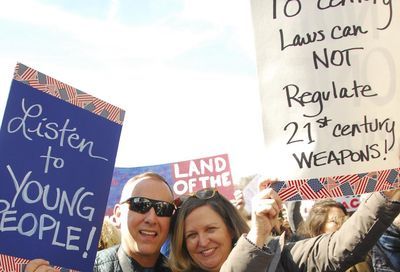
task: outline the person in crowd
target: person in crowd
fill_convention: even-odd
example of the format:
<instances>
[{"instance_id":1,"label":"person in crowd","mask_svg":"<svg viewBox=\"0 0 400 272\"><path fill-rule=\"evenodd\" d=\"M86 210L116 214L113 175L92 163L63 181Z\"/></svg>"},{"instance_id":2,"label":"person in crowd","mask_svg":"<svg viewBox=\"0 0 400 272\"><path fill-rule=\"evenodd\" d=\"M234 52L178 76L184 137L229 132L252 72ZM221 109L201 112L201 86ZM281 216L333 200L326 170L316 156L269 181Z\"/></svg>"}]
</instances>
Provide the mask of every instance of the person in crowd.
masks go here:
<instances>
[{"instance_id":1,"label":"person in crowd","mask_svg":"<svg viewBox=\"0 0 400 272\"><path fill-rule=\"evenodd\" d=\"M127 182L124 187L121 194L121 202L115 205L114 214L121 233L121 244L99 252L95 262L94 271L141 271L145 269L152 269L155 271L170 271L164 265L166 259L160 253L161 246L167 238L169 231L171 217L175 211L175 207L173 203L173 192L164 178L154 173L148 172L134 177Z\"/></svg>"},{"instance_id":2,"label":"person in crowd","mask_svg":"<svg viewBox=\"0 0 400 272\"><path fill-rule=\"evenodd\" d=\"M300 223L297 233L304 238L308 238L317 236L324 233L331 233L338 230L346 220L348 218L348 214L346 208L340 203L332 199L324 199L315 202L310 211L306 220Z\"/></svg>"},{"instance_id":3,"label":"person in crowd","mask_svg":"<svg viewBox=\"0 0 400 272\"><path fill-rule=\"evenodd\" d=\"M209 272L219 271L222 264L226 259L239 237L244 233L249 232L249 227L239 212L231 202L218 193L217 189L210 188L198 191L190 196L182 197L177 199L176 204L179 208L174 217L172 226L173 230L171 238L171 247L169 264L172 271L176 272L185 271L211 271Z\"/></svg>"},{"instance_id":4,"label":"person in crowd","mask_svg":"<svg viewBox=\"0 0 400 272\"><path fill-rule=\"evenodd\" d=\"M285 240L288 241L292 241L292 238L293 234L291 230L288 222L285 218L283 214L282 210L281 210L278 215L278 217L274 226L273 225L272 233L270 233L274 236L279 236L283 234L285 234Z\"/></svg>"},{"instance_id":5,"label":"person in crowd","mask_svg":"<svg viewBox=\"0 0 400 272\"><path fill-rule=\"evenodd\" d=\"M345 229L351 229L350 236L354 238L346 240L348 232L339 231L326 235L322 235L286 245L277 239L272 239L270 235L282 207L281 201L275 192L270 189L265 189L257 195L253 204L252 228L248 234L240 237L236 246L234 246L238 236L231 234L239 231L232 231L232 219L240 218L238 222L242 221L236 209L229 208L228 201L214 206L223 208L231 215L221 215L209 206L224 199L214 190L208 190L201 191L187 198L180 207L174 221L174 229L171 245L170 266L173 272L186 271L262 271L268 268L275 271L343 271L358 262L373 245L374 238L385 230L394 214L399 212L398 204L393 204L378 193L371 196L364 208L360 209ZM379 218L374 220L372 213ZM270 248L263 247L267 242ZM359 226L352 221L361 222ZM221 241L233 241L227 244ZM369 231L371 225L376 226ZM238 232L246 233L245 229ZM308 258L311 253L312 258Z\"/></svg>"},{"instance_id":6,"label":"person in crowd","mask_svg":"<svg viewBox=\"0 0 400 272\"><path fill-rule=\"evenodd\" d=\"M332 233L338 230L343 224L347 219L349 215L344 205L338 202L333 199L325 199L314 202L316 203L312 207L306 220L301 223L298 230L299 237L308 238L315 237L322 234L327 234ZM364 258L364 261L358 263L346 270L348 272L366 272L373 271L371 259L368 253Z\"/></svg>"},{"instance_id":7,"label":"person in crowd","mask_svg":"<svg viewBox=\"0 0 400 272\"><path fill-rule=\"evenodd\" d=\"M221 268L221 272L229 271L233 272L250 271L344 271L362 260L376 243L378 239L393 221L400 211L400 189L372 194L362 203L354 214L336 231L291 243L286 244L282 236L278 239L271 239L271 232L280 210L281 201L278 195L270 188L265 188L265 183L261 185L262 189L256 196L253 202L252 225L248 234L241 236Z\"/></svg>"},{"instance_id":8,"label":"person in crowd","mask_svg":"<svg viewBox=\"0 0 400 272\"><path fill-rule=\"evenodd\" d=\"M287 216L289 223L291 229L293 233L297 234L299 225L303 222L303 218L302 218L300 210L301 208L301 201L290 201L285 203L286 208L287 212Z\"/></svg>"},{"instance_id":9,"label":"person in crowd","mask_svg":"<svg viewBox=\"0 0 400 272\"><path fill-rule=\"evenodd\" d=\"M372 253L372 259L373 267L375 272L396 272L400 271L400 213L391 225L384 233L379 239L377 243L373 248Z\"/></svg>"},{"instance_id":10,"label":"person in crowd","mask_svg":"<svg viewBox=\"0 0 400 272\"><path fill-rule=\"evenodd\" d=\"M162 245L167 238L170 228L171 217L176 209L173 203L173 193L165 179L156 173L146 172L130 179L125 185L121 194L121 202L115 205L114 210L114 215L118 226L120 230L121 240L121 244L99 251L97 254L93 271L96 272L140 272L144 271L161 272L169 272L170 270L166 265L166 258L159 252ZM36 259L30 262L26 267L25 272L32 272L53 271L46 260Z\"/></svg>"},{"instance_id":11,"label":"person in crowd","mask_svg":"<svg viewBox=\"0 0 400 272\"><path fill-rule=\"evenodd\" d=\"M105 249L118 244L120 243L120 232L118 228L116 227L112 221L109 216L105 216L105 217L103 221L102 229L98 245L98 251L101 250Z\"/></svg>"}]
</instances>

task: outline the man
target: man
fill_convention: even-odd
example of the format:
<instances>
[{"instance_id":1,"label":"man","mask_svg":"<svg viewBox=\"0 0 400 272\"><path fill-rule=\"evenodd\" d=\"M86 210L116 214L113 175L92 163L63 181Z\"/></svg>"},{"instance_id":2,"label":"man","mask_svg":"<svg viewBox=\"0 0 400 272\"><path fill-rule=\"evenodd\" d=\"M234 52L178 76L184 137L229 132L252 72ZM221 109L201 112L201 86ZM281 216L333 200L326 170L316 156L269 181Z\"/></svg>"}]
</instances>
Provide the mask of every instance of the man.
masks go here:
<instances>
[{"instance_id":1,"label":"man","mask_svg":"<svg viewBox=\"0 0 400 272\"><path fill-rule=\"evenodd\" d=\"M165 180L157 174L148 172L134 177L127 182L122 191L121 196L121 202L114 207L114 215L121 232L121 244L105 250L98 252L93 272L102 271L112 271L116 272L141 271L169 271L164 265L164 256L160 254L161 247L166 240L169 232L170 222L171 217L174 210L173 199L173 193Z\"/></svg>"},{"instance_id":2,"label":"man","mask_svg":"<svg viewBox=\"0 0 400 272\"><path fill-rule=\"evenodd\" d=\"M173 203L173 193L165 179L157 174L151 172L147 172L136 176L129 180L125 185L121 194L121 202L114 207L114 214L121 233L121 244L98 252L96 258L93 272L170 272L169 268L165 267L165 258L160 252L161 247L166 240L169 232L171 217L175 210ZM50 271L48 263L42 260L33 260L28 265L25 271L30 272Z\"/></svg>"}]
</instances>

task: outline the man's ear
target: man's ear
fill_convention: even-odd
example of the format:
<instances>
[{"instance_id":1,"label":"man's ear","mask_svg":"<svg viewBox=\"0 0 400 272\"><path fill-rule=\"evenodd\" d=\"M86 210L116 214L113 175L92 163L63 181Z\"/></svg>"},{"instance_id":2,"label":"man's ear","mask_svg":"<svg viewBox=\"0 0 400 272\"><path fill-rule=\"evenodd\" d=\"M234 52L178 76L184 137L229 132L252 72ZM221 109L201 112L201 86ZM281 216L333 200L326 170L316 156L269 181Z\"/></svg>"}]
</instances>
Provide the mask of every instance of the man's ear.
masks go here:
<instances>
[{"instance_id":1,"label":"man's ear","mask_svg":"<svg viewBox=\"0 0 400 272\"><path fill-rule=\"evenodd\" d=\"M120 228L121 224L121 215L122 211L121 210L121 206L120 204L116 204L114 207L114 209L113 220L112 220L114 224L117 228Z\"/></svg>"}]
</instances>

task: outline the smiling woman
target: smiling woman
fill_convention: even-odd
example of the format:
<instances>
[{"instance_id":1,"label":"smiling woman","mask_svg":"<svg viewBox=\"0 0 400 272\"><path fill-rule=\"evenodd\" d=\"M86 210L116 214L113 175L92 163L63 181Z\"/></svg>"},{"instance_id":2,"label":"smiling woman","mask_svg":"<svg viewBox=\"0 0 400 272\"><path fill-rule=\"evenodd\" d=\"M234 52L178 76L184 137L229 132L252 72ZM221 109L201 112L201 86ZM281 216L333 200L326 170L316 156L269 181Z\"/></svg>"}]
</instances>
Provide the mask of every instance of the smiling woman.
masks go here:
<instances>
[{"instance_id":1,"label":"smiling woman","mask_svg":"<svg viewBox=\"0 0 400 272\"><path fill-rule=\"evenodd\" d=\"M170 266L173 272L190 271L206 271L210 272L219 271L222 265L225 261L230 253L234 245L241 235L250 229L235 207L215 189L210 188L199 191L184 200L179 199L181 205L173 220L171 228L173 231L171 243Z\"/></svg>"},{"instance_id":2,"label":"smiling woman","mask_svg":"<svg viewBox=\"0 0 400 272\"><path fill-rule=\"evenodd\" d=\"M220 216L209 206L204 206L197 208L187 216L184 226L185 230L184 234L185 236L187 250L194 262L198 264L201 268L212 271L212 270L219 269L221 263L223 263L229 254L232 248L232 243L228 242L233 238L231 233ZM207 221L203 219L207 217Z\"/></svg>"}]
</instances>

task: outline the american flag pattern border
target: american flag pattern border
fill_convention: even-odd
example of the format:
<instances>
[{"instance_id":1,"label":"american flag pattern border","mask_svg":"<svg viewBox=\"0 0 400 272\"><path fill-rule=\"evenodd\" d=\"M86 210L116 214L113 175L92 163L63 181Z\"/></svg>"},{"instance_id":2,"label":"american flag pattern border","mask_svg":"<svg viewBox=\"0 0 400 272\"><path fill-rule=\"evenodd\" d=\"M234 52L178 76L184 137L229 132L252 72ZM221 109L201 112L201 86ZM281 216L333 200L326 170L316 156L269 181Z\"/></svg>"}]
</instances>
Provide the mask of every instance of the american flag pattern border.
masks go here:
<instances>
[{"instance_id":1,"label":"american flag pattern border","mask_svg":"<svg viewBox=\"0 0 400 272\"><path fill-rule=\"evenodd\" d=\"M399 176L400 168L396 168L365 173L329 177L280 181L274 183L271 187L276 191L283 201L313 200L327 198L334 198L344 196L356 195L378 191L382 191L396 189L400 188L400 178Z\"/></svg>"},{"instance_id":2,"label":"american flag pattern border","mask_svg":"<svg viewBox=\"0 0 400 272\"><path fill-rule=\"evenodd\" d=\"M21 258L0 254L0 272L24 272L26 265L29 261L29 260ZM54 267L57 271L62 272L78 272L80 271L75 270L58 267Z\"/></svg>"},{"instance_id":3,"label":"american flag pattern border","mask_svg":"<svg viewBox=\"0 0 400 272\"><path fill-rule=\"evenodd\" d=\"M103 117L118 124L122 125L125 115L125 111L104 101L92 96L40 72L21 63L17 63L14 74L14 79L53 96Z\"/></svg>"}]
</instances>

